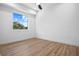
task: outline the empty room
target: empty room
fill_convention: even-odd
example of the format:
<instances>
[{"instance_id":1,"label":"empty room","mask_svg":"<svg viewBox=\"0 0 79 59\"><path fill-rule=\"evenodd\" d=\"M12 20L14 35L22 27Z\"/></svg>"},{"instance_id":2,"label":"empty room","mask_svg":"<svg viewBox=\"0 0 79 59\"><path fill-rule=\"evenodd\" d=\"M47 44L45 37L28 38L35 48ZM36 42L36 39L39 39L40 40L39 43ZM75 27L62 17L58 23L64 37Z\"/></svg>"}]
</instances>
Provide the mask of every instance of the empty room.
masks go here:
<instances>
[{"instance_id":1,"label":"empty room","mask_svg":"<svg viewBox=\"0 0 79 59\"><path fill-rule=\"evenodd\" d=\"M36 3L0 3L0 55L3 56L79 56L79 3L38 3L40 4Z\"/></svg>"}]
</instances>

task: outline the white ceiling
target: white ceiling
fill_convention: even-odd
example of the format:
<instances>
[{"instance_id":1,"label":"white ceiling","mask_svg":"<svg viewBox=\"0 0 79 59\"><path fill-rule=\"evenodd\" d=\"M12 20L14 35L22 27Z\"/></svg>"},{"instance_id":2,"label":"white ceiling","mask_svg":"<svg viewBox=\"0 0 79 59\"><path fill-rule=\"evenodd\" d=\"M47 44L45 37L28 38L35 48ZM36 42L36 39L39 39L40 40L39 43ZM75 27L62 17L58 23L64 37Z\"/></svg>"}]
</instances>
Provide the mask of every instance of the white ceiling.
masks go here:
<instances>
[{"instance_id":1,"label":"white ceiling","mask_svg":"<svg viewBox=\"0 0 79 59\"><path fill-rule=\"evenodd\" d=\"M10 9L10 10L13 9L26 13L33 14L31 15L36 15L36 14L38 11L37 5L34 3L0 3L0 7Z\"/></svg>"},{"instance_id":2,"label":"white ceiling","mask_svg":"<svg viewBox=\"0 0 79 59\"><path fill-rule=\"evenodd\" d=\"M36 4L37 3L23 3L23 5L25 5L33 9L38 10L38 8Z\"/></svg>"}]
</instances>

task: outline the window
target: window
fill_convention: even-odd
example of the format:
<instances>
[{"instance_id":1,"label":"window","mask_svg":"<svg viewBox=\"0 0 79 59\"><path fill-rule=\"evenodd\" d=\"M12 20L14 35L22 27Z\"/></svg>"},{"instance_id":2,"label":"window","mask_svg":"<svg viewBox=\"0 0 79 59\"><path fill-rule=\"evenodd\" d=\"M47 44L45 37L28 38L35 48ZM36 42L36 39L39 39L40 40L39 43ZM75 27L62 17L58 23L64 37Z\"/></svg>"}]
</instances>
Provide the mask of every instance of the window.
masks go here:
<instances>
[{"instance_id":1,"label":"window","mask_svg":"<svg viewBox=\"0 0 79 59\"><path fill-rule=\"evenodd\" d=\"M13 13L13 29L28 29L28 22L27 17L21 14L15 13Z\"/></svg>"}]
</instances>

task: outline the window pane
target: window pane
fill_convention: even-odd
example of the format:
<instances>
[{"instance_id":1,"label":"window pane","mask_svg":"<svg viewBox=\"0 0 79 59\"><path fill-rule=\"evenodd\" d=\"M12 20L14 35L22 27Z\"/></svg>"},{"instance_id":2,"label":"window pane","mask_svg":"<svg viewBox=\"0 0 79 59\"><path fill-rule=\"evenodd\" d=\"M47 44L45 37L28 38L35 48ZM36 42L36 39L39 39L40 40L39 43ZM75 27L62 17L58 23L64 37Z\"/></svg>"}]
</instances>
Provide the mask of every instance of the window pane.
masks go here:
<instances>
[{"instance_id":1,"label":"window pane","mask_svg":"<svg viewBox=\"0 0 79 59\"><path fill-rule=\"evenodd\" d=\"M27 17L21 14L15 13L13 13L13 29L27 29L28 27L28 22Z\"/></svg>"}]
</instances>

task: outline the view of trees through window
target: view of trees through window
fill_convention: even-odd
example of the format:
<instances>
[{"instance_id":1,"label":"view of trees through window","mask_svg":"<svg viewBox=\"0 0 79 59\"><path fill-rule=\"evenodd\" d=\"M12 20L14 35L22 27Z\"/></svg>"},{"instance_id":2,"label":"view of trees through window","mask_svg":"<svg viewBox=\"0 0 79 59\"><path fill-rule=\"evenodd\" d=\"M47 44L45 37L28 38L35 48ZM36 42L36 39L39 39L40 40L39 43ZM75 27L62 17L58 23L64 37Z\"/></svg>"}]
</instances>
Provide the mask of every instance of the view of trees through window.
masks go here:
<instances>
[{"instance_id":1,"label":"view of trees through window","mask_svg":"<svg viewBox=\"0 0 79 59\"><path fill-rule=\"evenodd\" d=\"M15 13L13 13L13 29L28 29L28 22L27 17L21 14Z\"/></svg>"}]
</instances>

